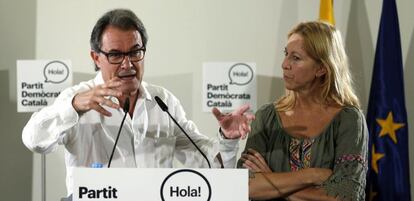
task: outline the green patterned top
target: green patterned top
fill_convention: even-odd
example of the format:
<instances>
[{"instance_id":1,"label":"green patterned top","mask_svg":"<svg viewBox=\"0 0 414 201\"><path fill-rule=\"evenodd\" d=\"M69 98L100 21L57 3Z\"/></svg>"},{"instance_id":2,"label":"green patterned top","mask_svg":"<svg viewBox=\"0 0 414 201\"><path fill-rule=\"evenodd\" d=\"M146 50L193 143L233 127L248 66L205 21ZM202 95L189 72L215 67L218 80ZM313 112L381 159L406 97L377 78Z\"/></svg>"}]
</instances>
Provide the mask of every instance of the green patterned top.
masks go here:
<instances>
[{"instance_id":1,"label":"green patterned top","mask_svg":"<svg viewBox=\"0 0 414 201\"><path fill-rule=\"evenodd\" d=\"M249 148L255 149L262 155L273 172L287 172L309 167L322 168L328 168L333 170L333 174L322 185L328 195L341 198L345 200L361 201L365 199L365 189L368 154L368 132L365 119L363 113L358 109L354 107L344 107L333 119L318 136L314 138L300 139L292 137L282 128L280 117L273 104L266 104L259 109L256 113L256 118L252 123L251 127L252 129L246 144L245 151ZM238 160L238 167L242 167L242 161Z\"/></svg>"}]
</instances>

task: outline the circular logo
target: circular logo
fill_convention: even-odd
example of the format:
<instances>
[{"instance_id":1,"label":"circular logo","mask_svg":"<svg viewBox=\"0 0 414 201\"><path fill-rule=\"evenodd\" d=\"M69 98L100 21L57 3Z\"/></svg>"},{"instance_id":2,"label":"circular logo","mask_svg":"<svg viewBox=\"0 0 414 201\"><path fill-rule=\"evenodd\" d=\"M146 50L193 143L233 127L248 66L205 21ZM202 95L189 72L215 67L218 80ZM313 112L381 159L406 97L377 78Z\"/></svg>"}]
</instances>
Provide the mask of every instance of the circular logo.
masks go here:
<instances>
[{"instance_id":1,"label":"circular logo","mask_svg":"<svg viewBox=\"0 0 414 201\"><path fill-rule=\"evenodd\" d=\"M211 187L209 182L204 175L194 170L188 169L181 169L171 173L166 177L161 186L160 190L160 194L162 201L181 201L185 200L198 201L210 201L211 195Z\"/></svg>"},{"instance_id":2,"label":"circular logo","mask_svg":"<svg viewBox=\"0 0 414 201\"><path fill-rule=\"evenodd\" d=\"M56 84L61 83L67 79L69 75L69 70L68 66L64 63L60 61L52 61L45 65L43 72L46 84L48 82Z\"/></svg>"},{"instance_id":3,"label":"circular logo","mask_svg":"<svg viewBox=\"0 0 414 201\"><path fill-rule=\"evenodd\" d=\"M239 86L244 85L246 85L252 81L254 75L253 74L253 69L248 65L244 63L237 63L232 66L231 66L229 70L228 75L230 82L230 84L239 85Z\"/></svg>"}]
</instances>

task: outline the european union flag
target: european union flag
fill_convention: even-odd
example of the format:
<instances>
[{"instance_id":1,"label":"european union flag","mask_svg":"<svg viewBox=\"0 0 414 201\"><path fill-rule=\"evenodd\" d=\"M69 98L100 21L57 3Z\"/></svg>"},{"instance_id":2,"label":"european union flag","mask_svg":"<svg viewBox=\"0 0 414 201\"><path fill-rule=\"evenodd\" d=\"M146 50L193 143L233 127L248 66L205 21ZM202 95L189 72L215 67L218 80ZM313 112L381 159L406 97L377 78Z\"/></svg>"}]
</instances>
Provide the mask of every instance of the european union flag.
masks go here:
<instances>
[{"instance_id":1,"label":"european union flag","mask_svg":"<svg viewBox=\"0 0 414 201\"><path fill-rule=\"evenodd\" d=\"M376 50L374 66L372 78L367 117L367 123L370 134L369 149L369 167L367 179L367 200L390 201L407 201L411 200L410 195L408 145L408 132L407 117L405 104L402 57L398 17L395 0L384 0L383 4L379 31Z\"/></svg>"}]
</instances>

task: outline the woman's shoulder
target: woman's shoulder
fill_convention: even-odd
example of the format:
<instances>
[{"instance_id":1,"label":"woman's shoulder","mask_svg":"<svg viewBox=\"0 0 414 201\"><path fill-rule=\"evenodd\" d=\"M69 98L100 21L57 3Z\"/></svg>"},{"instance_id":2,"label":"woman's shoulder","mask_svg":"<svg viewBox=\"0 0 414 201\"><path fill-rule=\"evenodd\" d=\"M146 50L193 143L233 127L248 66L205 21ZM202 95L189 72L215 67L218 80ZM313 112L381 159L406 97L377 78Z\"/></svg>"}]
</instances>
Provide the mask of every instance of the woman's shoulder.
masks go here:
<instances>
[{"instance_id":1,"label":"woman's shoulder","mask_svg":"<svg viewBox=\"0 0 414 201\"><path fill-rule=\"evenodd\" d=\"M368 132L365 118L363 113L359 108L352 106L345 106L342 110L336 122L337 127L339 132L338 133L338 134L343 133L351 133L348 136L351 138L358 138L361 136L367 136Z\"/></svg>"},{"instance_id":2,"label":"woman's shoulder","mask_svg":"<svg viewBox=\"0 0 414 201\"><path fill-rule=\"evenodd\" d=\"M339 116L341 120L363 120L365 119L362 110L354 106L344 106L341 111Z\"/></svg>"},{"instance_id":3,"label":"woman's shoulder","mask_svg":"<svg viewBox=\"0 0 414 201\"><path fill-rule=\"evenodd\" d=\"M265 125L269 125L274 123L275 121L278 122L278 119L276 109L274 103L267 103L263 105L256 111L255 116L256 122L260 122Z\"/></svg>"},{"instance_id":4,"label":"woman's shoulder","mask_svg":"<svg viewBox=\"0 0 414 201\"><path fill-rule=\"evenodd\" d=\"M256 116L260 115L261 116L265 116L274 115L276 113L276 109L274 103L267 103L263 105L256 111Z\"/></svg>"}]
</instances>

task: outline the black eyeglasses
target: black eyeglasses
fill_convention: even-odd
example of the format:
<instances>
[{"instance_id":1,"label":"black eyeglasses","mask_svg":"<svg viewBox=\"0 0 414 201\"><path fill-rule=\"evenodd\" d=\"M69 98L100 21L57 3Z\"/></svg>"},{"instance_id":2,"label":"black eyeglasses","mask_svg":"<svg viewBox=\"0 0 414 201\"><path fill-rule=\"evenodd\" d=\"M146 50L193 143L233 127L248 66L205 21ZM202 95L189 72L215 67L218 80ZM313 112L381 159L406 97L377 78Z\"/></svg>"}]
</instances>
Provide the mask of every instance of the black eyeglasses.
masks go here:
<instances>
[{"instance_id":1,"label":"black eyeglasses","mask_svg":"<svg viewBox=\"0 0 414 201\"><path fill-rule=\"evenodd\" d=\"M104 54L106 57L109 63L114 64L121 64L124 60L126 55L127 57L128 55L130 62L136 62L140 61L144 58L146 49L145 50L145 47L140 49L130 51L128 52L107 52L103 51L100 49L98 50L99 52Z\"/></svg>"}]
</instances>

